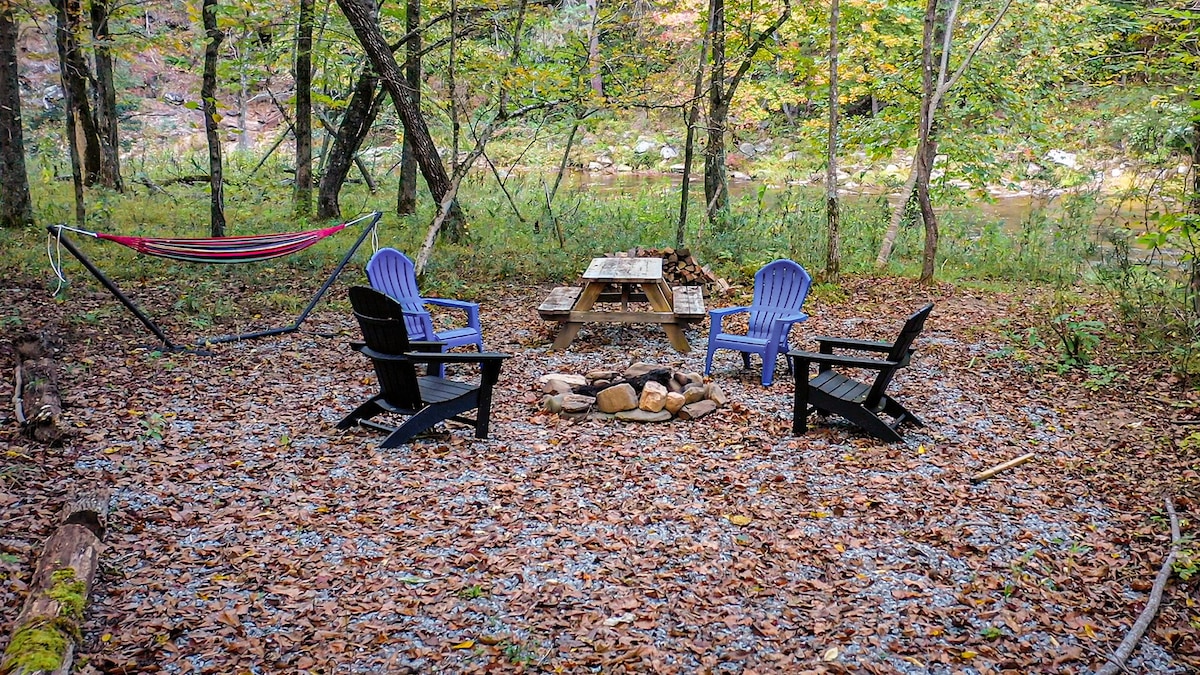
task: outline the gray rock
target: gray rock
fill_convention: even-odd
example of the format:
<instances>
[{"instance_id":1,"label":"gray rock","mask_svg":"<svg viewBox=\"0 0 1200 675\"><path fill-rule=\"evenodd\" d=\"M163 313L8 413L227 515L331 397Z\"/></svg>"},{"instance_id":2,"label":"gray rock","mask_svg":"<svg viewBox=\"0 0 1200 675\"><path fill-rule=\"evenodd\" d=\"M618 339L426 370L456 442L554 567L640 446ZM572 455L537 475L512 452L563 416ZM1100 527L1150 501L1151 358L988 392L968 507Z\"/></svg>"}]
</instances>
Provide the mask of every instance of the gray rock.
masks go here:
<instances>
[{"instance_id":1,"label":"gray rock","mask_svg":"<svg viewBox=\"0 0 1200 675\"><path fill-rule=\"evenodd\" d=\"M568 394L563 396L562 403L562 411L569 413L578 413L587 412L597 400L593 397L576 394Z\"/></svg>"},{"instance_id":2,"label":"gray rock","mask_svg":"<svg viewBox=\"0 0 1200 675\"><path fill-rule=\"evenodd\" d=\"M552 396L546 396L543 402L543 408L550 413L559 413L563 407L563 395L554 395Z\"/></svg>"},{"instance_id":3,"label":"gray rock","mask_svg":"<svg viewBox=\"0 0 1200 675\"><path fill-rule=\"evenodd\" d=\"M717 404L713 401L707 399L683 406L679 411L678 416L682 419L686 420L697 419L712 412L717 409Z\"/></svg>"},{"instance_id":4,"label":"gray rock","mask_svg":"<svg viewBox=\"0 0 1200 675\"><path fill-rule=\"evenodd\" d=\"M678 153L675 149L668 145L664 145L660 150L660 155L663 160L669 160L678 157Z\"/></svg>"},{"instance_id":5,"label":"gray rock","mask_svg":"<svg viewBox=\"0 0 1200 675\"><path fill-rule=\"evenodd\" d=\"M756 146L753 144L748 142L744 142L738 145L738 150L747 157L754 157L758 152Z\"/></svg>"},{"instance_id":6,"label":"gray rock","mask_svg":"<svg viewBox=\"0 0 1200 675\"><path fill-rule=\"evenodd\" d=\"M641 140L633 148L634 153L639 154L644 154L650 151L655 145L653 141Z\"/></svg>"},{"instance_id":7,"label":"gray rock","mask_svg":"<svg viewBox=\"0 0 1200 675\"><path fill-rule=\"evenodd\" d=\"M652 412L640 409L635 409L616 413L616 418L624 421L647 422L661 422L670 420L673 416L670 412L663 410Z\"/></svg>"}]
</instances>

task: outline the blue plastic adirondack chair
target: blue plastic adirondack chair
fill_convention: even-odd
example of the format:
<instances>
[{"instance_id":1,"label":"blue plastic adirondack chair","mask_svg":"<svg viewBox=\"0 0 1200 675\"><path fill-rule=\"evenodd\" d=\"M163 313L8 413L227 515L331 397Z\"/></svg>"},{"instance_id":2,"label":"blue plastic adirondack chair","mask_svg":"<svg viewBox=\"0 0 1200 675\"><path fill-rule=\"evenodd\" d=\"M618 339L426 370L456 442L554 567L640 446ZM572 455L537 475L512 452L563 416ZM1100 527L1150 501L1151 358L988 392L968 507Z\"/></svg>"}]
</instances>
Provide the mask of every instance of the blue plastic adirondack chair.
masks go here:
<instances>
[{"instance_id":1,"label":"blue plastic adirondack chair","mask_svg":"<svg viewBox=\"0 0 1200 675\"><path fill-rule=\"evenodd\" d=\"M713 354L718 349L729 349L741 352L745 367L750 367L750 353L759 354L763 360L762 385L771 386L778 354L787 354L790 348L788 338L792 325L806 320L809 316L801 311L812 282L811 276L798 264L791 260L781 259L769 263L756 273L752 305L723 308L710 311L710 331L705 366L705 375L711 372ZM748 313L748 333L744 335L723 332L722 319L738 313Z\"/></svg>"},{"instance_id":2,"label":"blue plastic adirondack chair","mask_svg":"<svg viewBox=\"0 0 1200 675\"><path fill-rule=\"evenodd\" d=\"M404 308L405 321L410 341L436 341L445 343L445 349L461 345L474 344L480 352L484 351L479 316L479 304L471 302L446 299L421 297L418 290L413 261L401 252L393 248L382 248L373 255L367 266L367 275L372 287L396 300ZM435 332L430 313L426 310L426 304L463 310L466 314L466 326L439 332Z\"/></svg>"}]
</instances>

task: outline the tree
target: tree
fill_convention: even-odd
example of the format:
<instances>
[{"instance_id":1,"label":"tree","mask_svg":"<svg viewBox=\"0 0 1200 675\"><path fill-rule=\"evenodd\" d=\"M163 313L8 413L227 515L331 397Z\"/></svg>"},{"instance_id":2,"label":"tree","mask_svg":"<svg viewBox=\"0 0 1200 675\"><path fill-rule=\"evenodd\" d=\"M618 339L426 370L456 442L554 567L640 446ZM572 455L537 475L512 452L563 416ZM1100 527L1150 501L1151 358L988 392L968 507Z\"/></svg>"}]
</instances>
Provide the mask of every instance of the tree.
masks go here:
<instances>
[{"instance_id":1,"label":"tree","mask_svg":"<svg viewBox=\"0 0 1200 675\"><path fill-rule=\"evenodd\" d=\"M403 125L406 137L411 139L414 156L434 200L440 204L451 189L451 182L442 163L423 115L413 100L413 93L382 34L374 4L369 0L336 0L351 25L359 41L390 95ZM455 201L448 205L447 226L442 229L452 241L459 239L465 232L465 220Z\"/></svg>"},{"instance_id":2,"label":"tree","mask_svg":"<svg viewBox=\"0 0 1200 675\"><path fill-rule=\"evenodd\" d=\"M938 224L936 214L933 210L929 193L929 180L936 151L936 143L931 132L936 80L934 76L933 45L939 0L927 0L923 29L921 70L922 74L922 94L916 164L916 182L917 198L925 228L925 244L922 259L921 283L931 283L934 275L938 238Z\"/></svg>"},{"instance_id":3,"label":"tree","mask_svg":"<svg viewBox=\"0 0 1200 675\"><path fill-rule=\"evenodd\" d=\"M100 174L100 143L95 121L89 103L87 82L91 75L79 44L79 35L82 23L82 0L52 0L56 13L56 37L67 122L67 133L73 141L74 160L79 164L84 186L90 186L96 183Z\"/></svg>"},{"instance_id":4,"label":"tree","mask_svg":"<svg viewBox=\"0 0 1200 675\"><path fill-rule=\"evenodd\" d=\"M312 112L311 95L312 81L312 43L314 8L314 0L299 0L294 77L296 88L296 101L295 106L296 118L294 127L296 147L296 167L294 193L294 209L298 214L306 215L312 212L312 134L311 130Z\"/></svg>"},{"instance_id":5,"label":"tree","mask_svg":"<svg viewBox=\"0 0 1200 675\"><path fill-rule=\"evenodd\" d=\"M726 9L725 0L710 0L709 9L712 59L708 115L708 137L705 153L704 183L707 208L706 212L710 221L716 221L718 215L727 209L728 201L725 142L730 106L740 83L752 65L754 57L764 45L789 18L791 11L790 0L784 0L784 9L774 22L758 34L751 44L744 51L740 65L732 77L726 80Z\"/></svg>"},{"instance_id":6,"label":"tree","mask_svg":"<svg viewBox=\"0 0 1200 675\"><path fill-rule=\"evenodd\" d=\"M19 227L33 222L32 206L24 156L24 152L17 59L18 24L12 4L4 1L0 6L0 227Z\"/></svg>"},{"instance_id":7,"label":"tree","mask_svg":"<svg viewBox=\"0 0 1200 675\"><path fill-rule=\"evenodd\" d=\"M941 52L937 77L931 81L932 90L926 90L923 79L922 94L922 106L928 96L930 106L928 120L922 112L918 129L918 136L926 135L925 151L931 152L928 168L931 172L933 158L936 154L937 135L934 126L937 113L947 93L951 91L969 67L983 45L993 33L1012 5L1012 0L1008 0L985 31L980 36L953 74L949 76L949 65L958 8L958 0L953 0L945 14L941 29ZM887 264L902 222L922 175L919 170L922 148L918 141L918 148L914 153L909 177L901 191L899 200L894 208L876 260L876 265L881 267ZM932 59L932 42L937 39L931 34L929 44L923 39L922 58L928 46ZM929 124L930 128L925 130L923 124ZM924 178L928 182L928 172Z\"/></svg>"},{"instance_id":8,"label":"tree","mask_svg":"<svg viewBox=\"0 0 1200 675\"><path fill-rule=\"evenodd\" d=\"M362 142L365 138L381 107L384 97L380 90L378 77L368 63L362 69L336 131L331 149L325 156L325 167L319 183L317 217L322 218L336 218L341 216L339 200L339 193Z\"/></svg>"},{"instance_id":9,"label":"tree","mask_svg":"<svg viewBox=\"0 0 1200 675\"><path fill-rule=\"evenodd\" d=\"M420 0L406 0L405 20L408 37L405 46L405 78L412 93L414 105L420 106L422 76L421 47L422 43L420 25L421 7ZM416 188L418 167L416 161L413 144L410 139L409 134L405 133L402 145L401 164L401 173L398 186L397 203L397 215L410 215L416 213Z\"/></svg>"},{"instance_id":10,"label":"tree","mask_svg":"<svg viewBox=\"0 0 1200 675\"><path fill-rule=\"evenodd\" d=\"M684 113L686 128L684 148L684 164L682 176L680 209L676 235L676 247L683 247L686 233L691 171L694 158L694 138L701 98L702 100L705 65L714 25L713 12L716 8L714 3L710 3L708 16L693 84L693 97Z\"/></svg>"},{"instance_id":11,"label":"tree","mask_svg":"<svg viewBox=\"0 0 1200 675\"><path fill-rule=\"evenodd\" d=\"M829 31L829 113L827 151L826 200L827 234L826 279L831 283L837 283L840 279L840 242L839 223L840 217L837 188L837 174L839 105L838 86L838 61L839 51L838 34L839 4L838 0L831 0Z\"/></svg>"},{"instance_id":12,"label":"tree","mask_svg":"<svg viewBox=\"0 0 1200 675\"><path fill-rule=\"evenodd\" d=\"M207 41L205 49L201 94L205 129L209 156L210 210L211 236L216 237L224 236L226 225L224 213L222 159L221 143L218 126L220 118L217 108L216 93L217 65L220 47L224 34L217 26L217 0L203 0L202 9L202 21Z\"/></svg>"},{"instance_id":13,"label":"tree","mask_svg":"<svg viewBox=\"0 0 1200 675\"><path fill-rule=\"evenodd\" d=\"M120 170L119 134L112 50L112 37L109 27L112 5L110 0L91 0L90 15L93 38L93 55L95 66L94 104L100 158L99 183L119 192L124 190Z\"/></svg>"}]
</instances>

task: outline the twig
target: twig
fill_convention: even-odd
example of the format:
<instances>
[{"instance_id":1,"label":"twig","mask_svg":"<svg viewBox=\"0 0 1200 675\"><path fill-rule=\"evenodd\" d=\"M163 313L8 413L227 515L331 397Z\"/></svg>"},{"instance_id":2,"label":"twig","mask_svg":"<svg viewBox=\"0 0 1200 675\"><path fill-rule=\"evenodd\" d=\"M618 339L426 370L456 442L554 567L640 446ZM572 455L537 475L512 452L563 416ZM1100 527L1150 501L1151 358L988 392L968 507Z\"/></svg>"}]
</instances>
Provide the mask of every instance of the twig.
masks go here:
<instances>
[{"instance_id":1,"label":"twig","mask_svg":"<svg viewBox=\"0 0 1200 675\"><path fill-rule=\"evenodd\" d=\"M1181 539L1179 523L1171 498L1167 497L1165 501L1166 510L1169 515L1172 541L1170 550L1157 576L1144 609L1114 653L1108 657L1106 663L1096 671L1096 675L1115 675L1124 669L1126 662L1136 648L1139 641L1157 614L1166 584L1170 577Z\"/></svg>"},{"instance_id":2,"label":"twig","mask_svg":"<svg viewBox=\"0 0 1200 675\"><path fill-rule=\"evenodd\" d=\"M23 391L22 370L19 362L15 369L15 376L14 393L12 399L18 424L19 423L23 429L27 424L27 420L24 414L23 408L22 389Z\"/></svg>"},{"instance_id":3,"label":"twig","mask_svg":"<svg viewBox=\"0 0 1200 675\"><path fill-rule=\"evenodd\" d=\"M997 474L1022 464L1032 459L1035 455L1034 453L1029 453L1005 462L988 469L980 472L971 477L971 482L976 483L991 478Z\"/></svg>"}]
</instances>

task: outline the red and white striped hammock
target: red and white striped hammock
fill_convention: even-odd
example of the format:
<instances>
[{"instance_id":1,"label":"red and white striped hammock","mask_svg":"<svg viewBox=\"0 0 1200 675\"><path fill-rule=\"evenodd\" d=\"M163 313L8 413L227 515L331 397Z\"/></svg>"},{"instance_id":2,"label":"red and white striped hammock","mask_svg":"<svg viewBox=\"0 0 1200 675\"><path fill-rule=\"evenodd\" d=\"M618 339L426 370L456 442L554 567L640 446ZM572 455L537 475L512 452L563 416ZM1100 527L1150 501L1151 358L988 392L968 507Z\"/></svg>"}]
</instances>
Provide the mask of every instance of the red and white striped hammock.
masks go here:
<instances>
[{"instance_id":1,"label":"red and white striped hammock","mask_svg":"<svg viewBox=\"0 0 1200 675\"><path fill-rule=\"evenodd\" d=\"M117 235L89 231L62 225L57 229L118 243L143 254L186 262L228 264L255 262L285 256L305 249L319 241L371 216L367 215L351 221L324 228L305 231L241 236L202 238L166 238Z\"/></svg>"}]
</instances>

